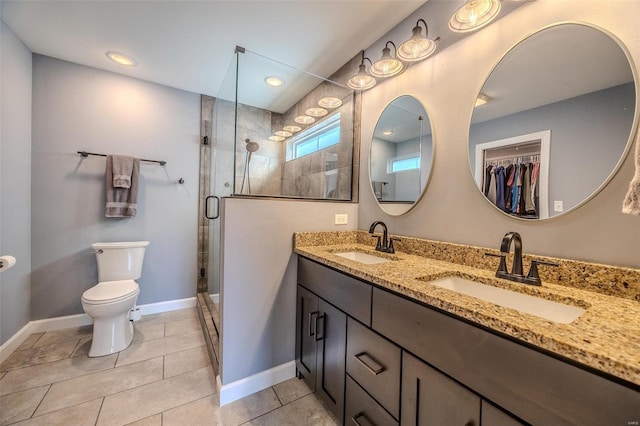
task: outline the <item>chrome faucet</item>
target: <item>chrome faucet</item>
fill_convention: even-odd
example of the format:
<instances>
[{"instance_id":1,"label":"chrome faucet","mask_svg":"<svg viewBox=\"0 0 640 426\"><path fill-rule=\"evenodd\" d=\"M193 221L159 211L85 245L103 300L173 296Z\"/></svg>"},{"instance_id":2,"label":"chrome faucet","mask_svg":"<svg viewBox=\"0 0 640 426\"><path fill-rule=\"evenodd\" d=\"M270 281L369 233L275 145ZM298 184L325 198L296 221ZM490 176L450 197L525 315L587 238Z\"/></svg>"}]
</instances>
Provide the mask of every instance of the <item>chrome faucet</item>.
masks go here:
<instances>
[{"instance_id":1,"label":"chrome faucet","mask_svg":"<svg viewBox=\"0 0 640 426\"><path fill-rule=\"evenodd\" d=\"M502 240L499 254L485 253L485 255L499 257L501 258L498 269L496 273L496 277L522 283L540 286L541 282L538 273L537 265L542 264L552 266L559 266L558 264L538 259L532 260L530 270L526 278L523 273L522 257L522 240L520 235L516 232L507 232ZM508 271L506 265L506 256L510 253L512 242L514 247L514 254L511 272Z\"/></svg>"},{"instance_id":2,"label":"chrome faucet","mask_svg":"<svg viewBox=\"0 0 640 426\"><path fill-rule=\"evenodd\" d=\"M381 221L374 221L370 227L369 232L373 237L377 237L377 242L375 250L388 253L395 253L394 244L393 246L394 241L399 241L399 239L393 238L388 239L388 232L387 227L385 223ZM382 237L374 235L375 229L379 225L381 225L383 229L383 233Z\"/></svg>"}]
</instances>

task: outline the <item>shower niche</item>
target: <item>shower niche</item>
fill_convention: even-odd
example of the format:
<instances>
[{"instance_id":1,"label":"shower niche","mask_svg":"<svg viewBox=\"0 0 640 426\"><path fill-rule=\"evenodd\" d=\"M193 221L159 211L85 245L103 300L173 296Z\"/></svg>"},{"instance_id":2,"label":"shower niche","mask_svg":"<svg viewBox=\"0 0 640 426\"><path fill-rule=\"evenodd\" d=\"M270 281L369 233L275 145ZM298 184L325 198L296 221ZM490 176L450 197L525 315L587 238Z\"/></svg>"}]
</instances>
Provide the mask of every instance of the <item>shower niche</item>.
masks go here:
<instances>
[{"instance_id":1,"label":"shower niche","mask_svg":"<svg viewBox=\"0 0 640 426\"><path fill-rule=\"evenodd\" d=\"M233 164L222 180L231 195L341 200L349 202L352 198L352 186L354 139L354 92L341 82L341 74L346 76L358 66L350 63L329 78L325 79L246 49L238 48L215 103L216 134L214 138L215 164L218 168ZM225 174L222 169L215 175Z\"/></svg>"}]
</instances>

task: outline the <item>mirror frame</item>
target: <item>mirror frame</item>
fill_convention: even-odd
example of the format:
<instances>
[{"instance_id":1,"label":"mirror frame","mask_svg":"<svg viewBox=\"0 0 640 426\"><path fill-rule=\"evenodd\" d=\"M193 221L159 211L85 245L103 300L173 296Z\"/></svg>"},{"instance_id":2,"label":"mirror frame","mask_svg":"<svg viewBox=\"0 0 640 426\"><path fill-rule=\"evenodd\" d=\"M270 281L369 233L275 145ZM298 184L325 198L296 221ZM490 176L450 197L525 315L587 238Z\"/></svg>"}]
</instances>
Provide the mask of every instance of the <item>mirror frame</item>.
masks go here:
<instances>
[{"instance_id":1,"label":"mirror frame","mask_svg":"<svg viewBox=\"0 0 640 426\"><path fill-rule=\"evenodd\" d=\"M489 205L506 217L528 223L534 223L547 222L565 216L583 206L599 194L610 182L620 170L628 156L637 134L640 117L640 82L637 68L627 47L620 39L611 32L594 24L577 21L559 21L542 27L519 40L503 53L486 75L477 91L478 95L472 101L475 106L476 99L496 68L500 65L503 59L524 42L534 36L546 30L565 25L577 25L587 27L598 31L607 36L618 45L627 60L632 73L635 90L635 108L632 122L625 148L611 171L601 184L595 188L589 196L577 204L554 216L532 220L507 214L486 198L481 189L477 186L474 167L471 163L470 148L470 134L475 107L472 105L472 112L468 126L467 139L467 161L473 185L480 194L485 204Z\"/></svg>"},{"instance_id":2,"label":"mirror frame","mask_svg":"<svg viewBox=\"0 0 640 426\"><path fill-rule=\"evenodd\" d=\"M399 217L405 215L414 210L418 203L423 199L433 176L433 169L435 164L436 142L436 133L429 113L423 102L415 95L405 93L396 96L386 103L384 107L378 116L373 131L369 145L368 160L368 185L371 196L375 200L377 205L383 213L393 217ZM397 214L388 212L378 200L373 189L371 171L371 158L374 134L380 120L380 119L389 106L398 99L406 96L411 97L422 106L431 129L432 141L430 169L423 188L421 188L420 194L416 200L408 207L406 211Z\"/></svg>"}]
</instances>

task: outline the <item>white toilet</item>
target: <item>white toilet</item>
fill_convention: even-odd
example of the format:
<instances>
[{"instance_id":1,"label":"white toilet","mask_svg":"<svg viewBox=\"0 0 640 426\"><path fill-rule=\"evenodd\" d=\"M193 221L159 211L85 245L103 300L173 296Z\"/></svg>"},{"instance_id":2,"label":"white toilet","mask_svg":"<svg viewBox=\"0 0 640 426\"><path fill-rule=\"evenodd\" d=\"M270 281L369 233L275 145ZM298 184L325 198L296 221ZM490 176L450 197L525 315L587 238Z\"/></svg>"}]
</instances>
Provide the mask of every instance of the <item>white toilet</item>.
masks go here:
<instances>
[{"instance_id":1,"label":"white toilet","mask_svg":"<svg viewBox=\"0 0 640 426\"><path fill-rule=\"evenodd\" d=\"M99 283L93 287L85 291L82 296L82 305L84 310L93 320L93 334L92 343L89 353L89 357L98 357L118 352L128 347L133 337L133 326L129 319L129 312L135 305L139 291L139 286L134 280L141 277L144 256L148 241L134 242L93 243L91 247L96 255L97 261Z\"/></svg>"}]
</instances>

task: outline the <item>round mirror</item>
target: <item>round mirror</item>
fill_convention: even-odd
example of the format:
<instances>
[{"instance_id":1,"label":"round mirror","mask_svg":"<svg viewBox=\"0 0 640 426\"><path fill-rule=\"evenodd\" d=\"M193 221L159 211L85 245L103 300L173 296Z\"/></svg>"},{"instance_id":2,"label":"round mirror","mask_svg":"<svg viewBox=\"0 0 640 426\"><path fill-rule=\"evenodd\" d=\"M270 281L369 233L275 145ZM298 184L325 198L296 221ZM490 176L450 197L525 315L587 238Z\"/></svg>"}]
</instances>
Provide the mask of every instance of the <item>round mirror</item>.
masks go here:
<instances>
[{"instance_id":1,"label":"round mirror","mask_svg":"<svg viewBox=\"0 0 640 426\"><path fill-rule=\"evenodd\" d=\"M433 144L431 126L427 112L420 102L411 96L401 96L392 101L381 114L374 131L370 151L370 176L372 190L381 208L389 215L401 215L410 210L422 195L431 173Z\"/></svg>"},{"instance_id":2,"label":"round mirror","mask_svg":"<svg viewBox=\"0 0 640 426\"><path fill-rule=\"evenodd\" d=\"M579 24L562 24L541 30L513 47L500 61L489 76L477 98L469 133L469 159L476 185L490 203L504 213L517 218L534 220L550 218L576 208L595 195L615 174L631 146L631 133L635 123L636 90L632 68L624 50L612 37L596 28Z\"/></svg>"}]
</instances>

